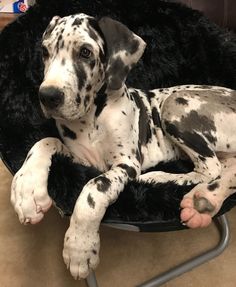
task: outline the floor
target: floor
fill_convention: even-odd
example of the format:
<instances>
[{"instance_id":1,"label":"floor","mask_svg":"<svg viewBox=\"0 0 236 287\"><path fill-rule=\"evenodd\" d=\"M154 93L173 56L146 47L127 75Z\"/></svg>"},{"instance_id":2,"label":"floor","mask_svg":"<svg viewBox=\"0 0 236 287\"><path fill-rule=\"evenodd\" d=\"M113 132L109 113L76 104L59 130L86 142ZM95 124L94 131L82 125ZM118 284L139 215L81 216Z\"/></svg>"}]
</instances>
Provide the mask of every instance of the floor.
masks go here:
<instances>
[{"instance_id":1,"label":"floor","mask_svg":"<svg viewBox=\"0 0 236 287\"><path fill-rule=\"evenodd\" d=\"M0 208L1 212L0 221L0 287L7 287L86 287L84 280L74 281L67 270L63 262L62 255L63 236L68 225L68 219L62 219L55 209L51 209L43 221L35 226L23 226L19 223L10 203L10 186L12 177L0 161ZM100 257L101 261L96 273L100 287L133 287L140 283L197 254L216 244L218 240L218 234L213 223L209 228L198 230L192 230L164 233L139 233L117 230L106 227L101 227L101 236L102 244ZM236 263L236 208L228 214L232 234L229 246L224 253L215 259L165 284L164 287L174 287L178 286L189 287L206 287L210 286L225 287L236 287L235 267Z\"/></svg>"}]
</instances>

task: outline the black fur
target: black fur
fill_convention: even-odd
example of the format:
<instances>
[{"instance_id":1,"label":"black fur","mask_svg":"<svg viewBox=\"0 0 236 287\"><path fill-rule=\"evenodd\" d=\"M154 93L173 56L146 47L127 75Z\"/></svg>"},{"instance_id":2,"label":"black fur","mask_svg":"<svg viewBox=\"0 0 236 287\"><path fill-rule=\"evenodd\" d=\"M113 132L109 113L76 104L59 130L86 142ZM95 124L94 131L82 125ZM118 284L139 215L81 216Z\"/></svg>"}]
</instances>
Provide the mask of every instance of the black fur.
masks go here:
<instances>
[{"instance_id":1,"label":"black fur","mask_svg":"<svg viewBox=\"0 0 236 287\"><path fill-rule=\"evenodd\" d=\"M9 169L14 173L20 168L29 150L36 141L48 136L59 137L53 120L46 120L43 116L39 105L38 88L43 79L43 71L41 43L41 37L51 19L55 15L63 16L81 12L99 17L109 16L122 22L144 39L147 44L146 52L139 63L131 72L127 81L130 86L147 90L152 88L165 87L180 84L209 84L225 86L236 89L236 37L221 29L197 12L176 4L152 0L147 1L139 0L121 0L117 1L109 0L38 0L38 3L5 29L0 35L0 148L1 155ZM115 204L108 208L104 220L108 222L124 222L138 225L143 230L171 230L182 227L179 221L179 203L184 193L188 192L191 187L179 187L172 183L158 185L142 184L130 182ZM49 193L58 207L67 215L71 214L76 200L84 184L100 174L96 169L74 164L71 160L57 155L53 157L53 161L48 184ZM154 169L176 172L186 172L192 169L192 165L185 162L175 162L164 165L160 165ZM236 203L236 195L227 198L221 213L230 209Z\"/></svg>"},{"instance_id":2,"label":"black fur","mask_svg":"<svg viewBox=\"0 0 236 287\"><path fill-rule=\"evenodd\" d=\"M75 140L77 137L75 132L74 132L64 125L61 125L61 127L63 130L63 136L66 137L71 138L69 139Z\"/></svg>"}]
</instances>

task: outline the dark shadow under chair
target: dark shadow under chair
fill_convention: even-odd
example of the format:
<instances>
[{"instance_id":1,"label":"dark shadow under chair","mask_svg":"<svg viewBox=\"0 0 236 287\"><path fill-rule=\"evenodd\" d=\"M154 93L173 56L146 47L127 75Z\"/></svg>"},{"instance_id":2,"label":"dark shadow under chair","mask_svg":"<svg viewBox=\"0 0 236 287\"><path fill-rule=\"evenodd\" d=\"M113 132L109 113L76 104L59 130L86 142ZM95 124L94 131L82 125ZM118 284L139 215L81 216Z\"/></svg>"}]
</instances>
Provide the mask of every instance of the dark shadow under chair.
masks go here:
<instances>
[{"instance_id":1,"label":"dark shadow under chair","mask_svg":"<svg viewBox=\"0 0 236 287\"><path fill-rule=\"evenodd\" d=\"M207 84L224 86L236 89L236 37L209 21L200 13L178 4L152 0L148 1L76 0L39 0L28 12L4 29L0 36L0 148L1 158L13 175L21 166L27 153L34 143L43 138L50 136L59 137L53 120L44 120L39 106L38 89L43 77L43 65L41 59L41 36L52 16L57 15L63 16L82 12L95 16L107 15L119 20L127 25L147 42L147 49L141 61L131 73L128 79L128 84L134 87L146 89L171 86L181 84ZM185 229L179 218L179 204L184 194L193 188L188 186L178 186L172 182L157 185L132 182L127 185L117 201L109 207L103 220L103 224L116 228L134 231L157 232L162 232ZM99 174L98 170L72 163L70 159L57 155L52 159L52 166L49 177L48 190L56 206L63 215L70 215L82 188L88 180ZM219 255L226 247L229 240L229 229L227 220L224 214L236 204L236 196L234 195L227 199L215 219L218 228L221 235L219 243L216 247L139 286L146 287L159 286L177 276ZM162 163L153 169L171 172L187 172L193 169L192 163L185 161L179 161L166 164ZM87 280L88 287L97 287L95 274L91 273Z\"/></svg>"}]
</instances>

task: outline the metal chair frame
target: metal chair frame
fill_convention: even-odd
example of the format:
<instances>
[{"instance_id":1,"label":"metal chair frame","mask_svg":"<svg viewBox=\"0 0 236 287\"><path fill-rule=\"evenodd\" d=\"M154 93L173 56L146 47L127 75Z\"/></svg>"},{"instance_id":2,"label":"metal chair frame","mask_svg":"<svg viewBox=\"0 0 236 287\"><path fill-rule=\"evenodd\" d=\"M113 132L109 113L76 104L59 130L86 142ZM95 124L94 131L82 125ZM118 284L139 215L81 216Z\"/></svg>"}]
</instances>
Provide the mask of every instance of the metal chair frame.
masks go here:
<instances>
[{"instance_id":1,"label":"metal chair frame","mask_svg":"<svg viewBox=\"0 0 236 287\"><path fill-rule=\"evenodd\" d=\"M228 245L230 237L230 233L229 224L226 215L222 215L215 219L216 226L219 232L220 236L219 242L216 247L212 248L205 252L184 262L173 268L155 277L150 280L145 282L135 287L157 287L175 278L176 277L181 275L206 262L216 257L222 253ZM96 277L95 272L91 272L89 276L87 277L86 282L88 287L99 287ZM126 230L136 231L137 229L132 226L124 224L122 225L113 224L109 224L110 227Z\"/></svg>"}]
</instances>

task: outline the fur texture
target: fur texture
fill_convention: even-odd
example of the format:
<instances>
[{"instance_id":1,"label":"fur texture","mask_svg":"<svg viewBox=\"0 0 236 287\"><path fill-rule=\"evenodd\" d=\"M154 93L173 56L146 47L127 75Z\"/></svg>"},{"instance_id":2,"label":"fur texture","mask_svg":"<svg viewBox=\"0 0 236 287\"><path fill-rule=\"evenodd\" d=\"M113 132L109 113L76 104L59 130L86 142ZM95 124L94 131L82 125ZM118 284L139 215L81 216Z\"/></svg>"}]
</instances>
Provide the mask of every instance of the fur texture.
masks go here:
<instances>
[{"instance_id":1,"label":"fur texture","mask_svg":"<svg viewBox=\"0 0 236 287\"><path fill-rule=\"evenodd\" d=\"M53 120L48 121L44 118L39 105L38 94L38 89L43 77L43 67L41 57L41 38L44 31L49 22L54 15L62 16L82 12L99 17L107 15L122 22L146 41L147 49L142 59L129 76L127 84L142 89L150 89L160 87L166 87L181 84L205 84L218 85L236 89L236 37L210 22L198 12L176 4L152 0L145 2L141 0L134 1L90 0L39 0L37 4L5 29L0 35L0 149L3 159L14 174L22 164L28 151L36 141L48 136L59 137ZM179 221L179 202L183 196L192 187L182 187L171 184L158 186L147 184L143 185L132 182L127 186L116 203L109 208L105 217L105 222L122 222L131 223L140 226L142 230L170 230L182 227ZM49 193L63 214L71 214L76 200L82 188L87 181L99 173L96 169L73 164L68 158L54 156L48 184ZM192 169L191 164L184 162L174 162L167 165L160 165L155 169L173 172L186 172ZM225 203L221 213L229 210L235 203L236 197L232 196Z\"/></svg>"}]
</instances>

